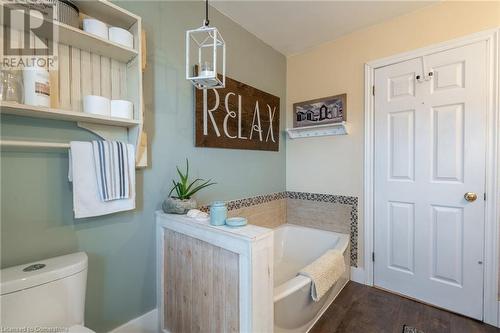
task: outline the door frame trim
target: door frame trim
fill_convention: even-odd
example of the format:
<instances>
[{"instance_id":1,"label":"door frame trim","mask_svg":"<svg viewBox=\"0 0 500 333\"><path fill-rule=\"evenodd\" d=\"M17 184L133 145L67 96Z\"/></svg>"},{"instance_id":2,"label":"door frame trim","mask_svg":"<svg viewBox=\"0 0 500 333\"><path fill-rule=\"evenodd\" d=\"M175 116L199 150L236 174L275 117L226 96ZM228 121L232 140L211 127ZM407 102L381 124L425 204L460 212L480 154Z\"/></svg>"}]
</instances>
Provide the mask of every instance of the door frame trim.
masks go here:
<instances>
[{"instance_id":1,"label":"door frame trim","mask_svg":"<svg viewBox=\"0 0 500 333\"><path fill-rule=\"evenodd\" d=\"M364 183L363 187L364 233L364 256L365 284L373 286L374 282L374 267L371 259L374 248L374 159L374 97L372 93L375 69L422 56L482 41L487 41L488 69L488 86L487 135L486 178L486 186L484 250L483 322L500 327L500 303L498 298L499 264L500 198L500 87L499 75L500 55L499 49L500 39L500 27L476 33L462 37L388 57L368 62L365 65L364 98L365 96L364 113Z\"/></svg>"}]
</instances>

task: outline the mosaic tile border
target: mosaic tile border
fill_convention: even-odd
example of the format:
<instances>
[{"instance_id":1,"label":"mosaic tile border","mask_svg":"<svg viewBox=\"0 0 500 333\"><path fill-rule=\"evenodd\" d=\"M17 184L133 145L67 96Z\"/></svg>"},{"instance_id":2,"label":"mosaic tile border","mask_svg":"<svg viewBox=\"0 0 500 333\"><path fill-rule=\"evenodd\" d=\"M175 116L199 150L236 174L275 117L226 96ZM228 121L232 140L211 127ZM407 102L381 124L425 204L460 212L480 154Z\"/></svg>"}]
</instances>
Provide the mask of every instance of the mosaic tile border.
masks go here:
<instances>
[{"instance_id":1,"label":"mosaic tile border","mask_svg":"<svg viewBox=\"0 0 500 333\"><path fill-rule=\"evenodd\" d=\"M248 207L273 201L287 198L322 202L343 204L351 206L350 219L350 260L351 266L357 267L358 257L358 197L336 195L304 192L285 191L287 192L279 192L240 199L227 201L228 211ZM208 204L199 208L207 213L209 210Z\"/></svg>"},{"instance_id":2,"label":"mosaic tile border","mask_svg":"<svg viewBox=\"0 0 500 333\"><path fill-rule=\"evenodd\" d=\"M246 198L227 201L227 206L229 211L239 209L244 207L248 207L273 201L275 200L284 199L287 197L286 192L278 192ZM209 210L208 204L199 208L200 210L208 212Z\"/></svg>"},{"instance_id":3,"label":"mosaic tile border","mask_svg":"<svg viewBox=\"0 0 500 333\"><path fill-rule=\"evenodd\" d=\"M357 268L358 256L358 197L335 195L304 192L299 192L287 191L287 197L292 199L296 199L314 201L329 203L335 203L349 205L351 206L350 219L350 265Z\"/></svg>"}]
</instances>

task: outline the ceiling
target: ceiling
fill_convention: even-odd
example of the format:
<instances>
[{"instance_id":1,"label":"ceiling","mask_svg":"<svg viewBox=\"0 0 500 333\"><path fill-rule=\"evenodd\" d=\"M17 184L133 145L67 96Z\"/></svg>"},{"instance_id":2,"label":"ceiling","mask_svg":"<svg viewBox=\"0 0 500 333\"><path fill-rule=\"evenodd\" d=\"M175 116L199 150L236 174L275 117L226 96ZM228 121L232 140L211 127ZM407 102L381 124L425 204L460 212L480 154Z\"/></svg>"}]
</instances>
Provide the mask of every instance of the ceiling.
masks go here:
<instances>
[{"instance_id":1,"label":"ceiling","mask_svg":"<svg viewBox=\"0 0 500 333\"><path fill-rule=\"evenodd\" d=\"M300 53L310 48L335 39L346 34L438 2L438 0L428 1L289 1L282 0L268 1L257 0L251 1L238 0L226 1L212 0L211 5L253 34L280 52L287 56Z\"/></svg>"}]
</instances>

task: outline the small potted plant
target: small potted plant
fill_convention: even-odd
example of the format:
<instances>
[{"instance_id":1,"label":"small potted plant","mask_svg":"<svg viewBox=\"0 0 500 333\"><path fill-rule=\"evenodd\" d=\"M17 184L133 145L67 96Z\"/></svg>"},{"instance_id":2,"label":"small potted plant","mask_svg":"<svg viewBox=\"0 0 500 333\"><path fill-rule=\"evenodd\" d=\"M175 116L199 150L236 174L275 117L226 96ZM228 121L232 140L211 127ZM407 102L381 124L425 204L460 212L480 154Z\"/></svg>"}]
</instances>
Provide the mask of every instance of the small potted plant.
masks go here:
<instances>
[{"instance_id":1,"label":"small potted plant","mask_svg":"<svg viewBox=\"0 0 500 333\"><path fill-rule=\"evenodd\" d=\"M163 211L167 213L178 214L185 214L189 210L197 207L196 199L195 201L192 197L193 195L202 189L215 184L210 179L206 181L202 179L196 179L192 182L188 184L189 172L189 163L187 158L186 161L186 171L184 175L177 166L177 171L181 180L178 181L172 180L173 186L169 194L169 196L162 204ZM175 192L175 196L171 195Z\"/></svg>"}]
</instances>

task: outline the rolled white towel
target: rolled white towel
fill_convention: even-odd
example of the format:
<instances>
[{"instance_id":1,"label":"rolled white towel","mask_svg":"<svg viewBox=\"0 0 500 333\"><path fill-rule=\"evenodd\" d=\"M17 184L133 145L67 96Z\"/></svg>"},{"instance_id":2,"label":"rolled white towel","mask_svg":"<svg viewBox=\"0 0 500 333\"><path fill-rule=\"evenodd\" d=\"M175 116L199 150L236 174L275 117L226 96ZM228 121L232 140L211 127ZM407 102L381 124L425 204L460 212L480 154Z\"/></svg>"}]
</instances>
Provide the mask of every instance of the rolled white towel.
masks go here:
<instances>
[{"instance_id":1,"label":"rolled white towel","mask_svg":"<svg viewBox=\"0 0 500 333\"><path fill-rule=\"evenodd\" d=\"M187 216L191 218L193 218L200 221L208 219L209 215L208 214L197 209L191 209L187 212Z\"/></svg>"},{"instance_id":2,"label":"rolled white towel","mask_svg":"<svg viewBox=\"0 0 500 333\"><path fill-rule=\"evenodd\" d=\"M341 251L332 249L327 251L323 255L307 266L302 269L298 274L308 277L312 280L311 289L311 297L315 302L319 301L338 280L345 271L344 257Z\"/></svg>"}]
</instances>

